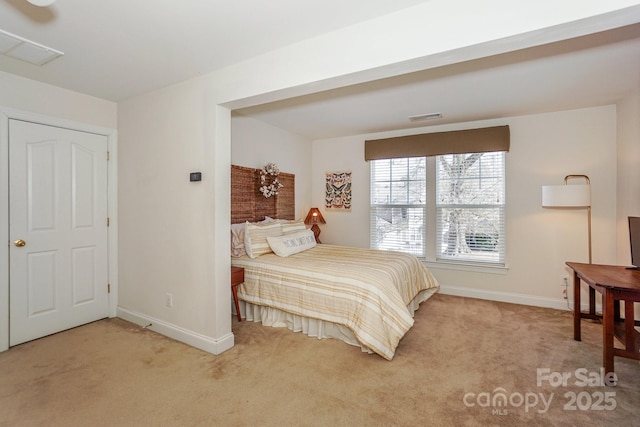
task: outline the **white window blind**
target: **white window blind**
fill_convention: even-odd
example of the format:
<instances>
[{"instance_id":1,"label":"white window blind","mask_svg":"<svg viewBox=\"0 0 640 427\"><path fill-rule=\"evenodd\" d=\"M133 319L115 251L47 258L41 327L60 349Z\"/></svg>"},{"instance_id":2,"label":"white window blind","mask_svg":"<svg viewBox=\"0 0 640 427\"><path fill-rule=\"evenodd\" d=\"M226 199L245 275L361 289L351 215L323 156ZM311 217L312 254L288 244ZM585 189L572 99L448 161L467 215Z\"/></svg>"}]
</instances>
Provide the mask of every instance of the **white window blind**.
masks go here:
<instances>
[{"instance_id":1,"label":"white window blind","mask_svg":"<svg viewBox=\"0 0 640 427\"><path fill-rule=\"evenodd\" d=\"M413 254L419 257L425 257L426 164L426 157L408 158L374 160L370 162L371 172L371 204L370 219L371 247L376 249L401 251Z\"/></svg>"},{"instance_id":2,"label":"white window blind","mask_svg":"<svg viewBox=\"0 0 640 427\"><path fill-rule=\"evenodd\" d=\"M482 153L452 154L429 157L418 157L370 160L371 185L370 230L371 247L376 249L404 251L425 259L428 252L430 259L442 260L469 263L504 265L505 257L505 152L486 152ZM431 170L430 181L427 180L427 167ZM427 214L435 215L435 219L428 221Z\"/></svg>"},{"instance_id":3,"label":"white window blind","mask_svg":"<svg viewBox=\"0 0 640 427\"><path fill-rule=\"evenodd\" d=\"M504 264L505 250L505 152L490 152L488 153L456 154L437 156L436 191L436 212L437 258L442 259L460 261Z\"/></svg>"}]
</instances>

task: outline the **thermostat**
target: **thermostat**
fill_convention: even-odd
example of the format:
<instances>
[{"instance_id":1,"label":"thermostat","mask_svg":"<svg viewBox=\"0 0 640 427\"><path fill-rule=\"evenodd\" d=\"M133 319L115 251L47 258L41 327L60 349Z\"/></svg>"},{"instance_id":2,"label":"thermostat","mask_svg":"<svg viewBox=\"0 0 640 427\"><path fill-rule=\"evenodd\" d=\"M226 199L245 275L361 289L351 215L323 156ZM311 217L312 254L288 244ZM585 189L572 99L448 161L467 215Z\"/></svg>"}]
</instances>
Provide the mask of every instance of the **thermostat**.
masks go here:
<instances>
[{"instance_id":1,"label":"thermostat","mask_svg":"<svg viewBox=\"0 0 640 427\"><path fill-rule=\"evenodd\" d=\"M190 175L190 181L193 182L201 181L202 177L202 176L201 172L191 172Z\"/></svg>"}]
</instances>

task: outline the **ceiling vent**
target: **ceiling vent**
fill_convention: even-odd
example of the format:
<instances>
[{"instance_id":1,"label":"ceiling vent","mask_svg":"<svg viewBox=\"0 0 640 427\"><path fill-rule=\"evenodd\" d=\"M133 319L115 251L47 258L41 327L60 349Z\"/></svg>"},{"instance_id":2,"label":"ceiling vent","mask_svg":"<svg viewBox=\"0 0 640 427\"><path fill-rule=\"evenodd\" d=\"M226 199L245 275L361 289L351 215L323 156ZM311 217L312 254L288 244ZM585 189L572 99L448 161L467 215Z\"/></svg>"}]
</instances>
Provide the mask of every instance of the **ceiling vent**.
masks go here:
<instances>
[{"instance_id":1,"label":"ceiling vent","mask_svg":"<svg viewBox=\"0 0 640 427\"><path fill-rule=\"evenodd\" d=\"M437 112L439 113L432 113L419 115L411 116L408 118L410 122L416 122L420 121L433 120L440 119L443 117L442 113Z\"/></svg>"},{"instance_id":2,"label":"ceiling vent","mask_svg":"<svg viewBox=\"0 0 640 427\"><path fill-rule=\"evenodd\" d=\"M0 30L0 54L41 66L59 57L64 55L64 53L37 43L31 41L5 31Z\"/></svg>"}]
</instances>

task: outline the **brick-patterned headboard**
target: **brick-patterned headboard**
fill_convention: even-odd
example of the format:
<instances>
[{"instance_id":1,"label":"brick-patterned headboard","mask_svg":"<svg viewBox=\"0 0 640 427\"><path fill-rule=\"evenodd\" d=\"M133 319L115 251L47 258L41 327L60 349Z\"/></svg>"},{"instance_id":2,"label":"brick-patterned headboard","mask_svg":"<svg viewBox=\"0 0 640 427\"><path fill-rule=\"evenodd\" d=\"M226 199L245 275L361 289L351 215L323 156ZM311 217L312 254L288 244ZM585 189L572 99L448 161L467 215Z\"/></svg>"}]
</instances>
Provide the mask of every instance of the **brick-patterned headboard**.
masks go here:
<instances>
[{"instance_id":1,"label":"brick-patterned headboard","mask_svg":"<svg viewBox=\"0 0 640 427\"><path fill-rule=\"evenodd\" d=\"M266 198L259 192L260 182L260 169L231 165L231 223L239 223L247 221L254 222L263 220L265 216L283 219L295 219L295 175L281 172L277 178L283 185L277 196Z\"/></svg>"}]
</instances>

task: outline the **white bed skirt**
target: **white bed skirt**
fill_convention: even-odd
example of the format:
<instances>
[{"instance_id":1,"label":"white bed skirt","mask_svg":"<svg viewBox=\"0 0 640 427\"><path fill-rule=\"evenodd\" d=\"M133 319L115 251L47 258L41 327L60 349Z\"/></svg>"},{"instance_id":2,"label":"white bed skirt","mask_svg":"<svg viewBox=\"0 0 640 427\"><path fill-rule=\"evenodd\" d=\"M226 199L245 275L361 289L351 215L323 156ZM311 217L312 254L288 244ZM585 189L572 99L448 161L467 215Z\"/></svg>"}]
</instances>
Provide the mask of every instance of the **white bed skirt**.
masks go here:
<instances>
[{"instance_id":1,"label":"white bed skirt","mask_svg":"<svg viewBox=\"0 0 640 427\"><path fill-rule=\"evenodd\" d=\"M324 339L329 338L338 339L348 344L360 347L364 353L373 353L369 348L362 345L356 338L351 330L345 326L322 320L295 315L275 308L252 304L241 300L239 303L243 320L259 322L266 326L277 327L285 327L294 332L301 332L311 337L315 337L319 339ZM425 301L434 294L437 288L432 288L421 291L408 306L412 316L418 308L420 304Z\"/></svg>"}]
</instances>

